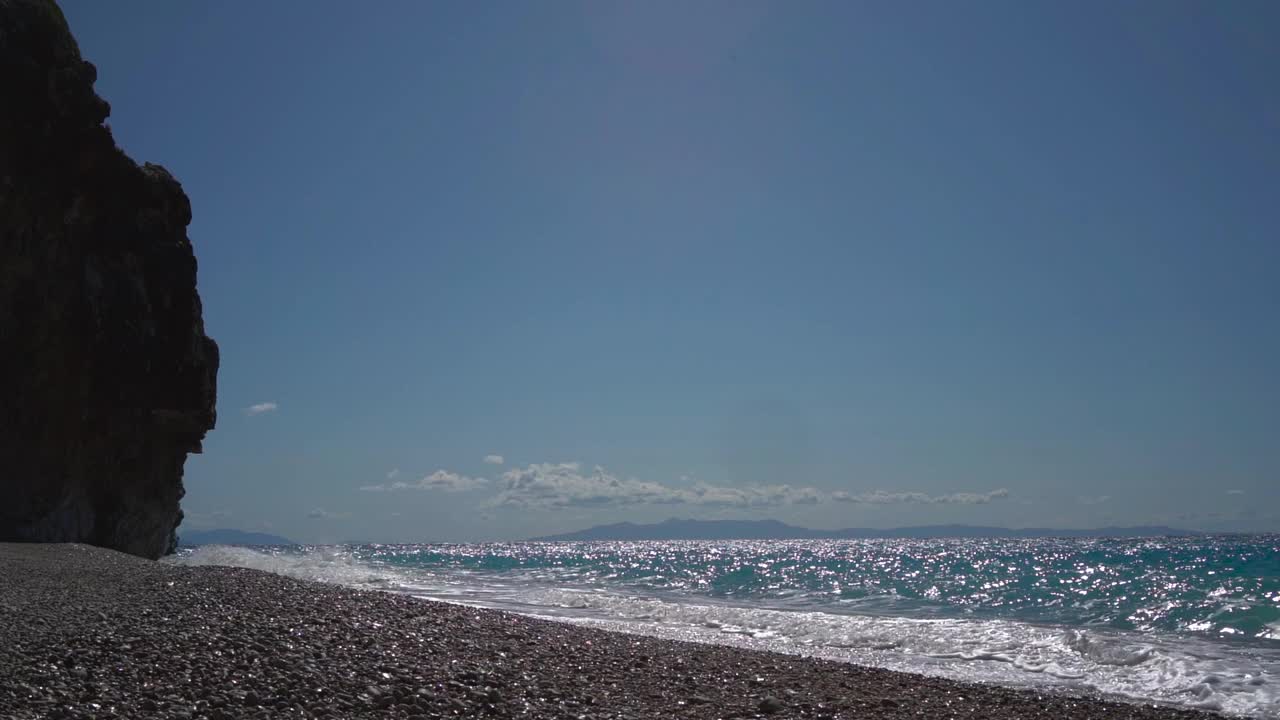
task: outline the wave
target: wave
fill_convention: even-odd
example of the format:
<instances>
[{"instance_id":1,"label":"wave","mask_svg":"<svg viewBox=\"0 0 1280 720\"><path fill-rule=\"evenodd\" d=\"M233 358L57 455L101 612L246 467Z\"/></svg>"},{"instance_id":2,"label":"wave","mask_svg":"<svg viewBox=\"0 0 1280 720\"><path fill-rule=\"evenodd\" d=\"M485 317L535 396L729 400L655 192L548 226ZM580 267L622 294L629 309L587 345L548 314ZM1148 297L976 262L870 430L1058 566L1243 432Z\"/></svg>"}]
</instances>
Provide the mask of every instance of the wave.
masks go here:
<instances>
[{"instance_id":1,"label":"wave","mask_svg":"<svg viewBox=\"0 0 1280 720\"><path fill-rule=\"evenodd\" d=\"M382 565L365 562L348 550L335 546L322 546L297 550L291 548L253 549L238 546L206 545L191 549L184 549L164 561L174 564L192 566L224 566L250 568L302 580L328 583L368 589L397 590L406 583L408 577L403 573Z\"/></svg>"},{"instance_id":2,"label":"wave","mask_svg":"<svg viewBox=\"0 0 1280 720\"><path fill-rule=\"evenodd\" d=\"M1004 620L927 619L754 608L722 604L691 604L605 592L545 589L530 589L518 599L527 608L543 608L541 615L663 637L755 647L967 680L1017 686L1054 686L1094 691L1103 694L1271 718L1280 717L1274 674L1280 669L1280 655L1257 648L1228 648L1200 639L1061 628Z\"/></svg>"}]
</instances>

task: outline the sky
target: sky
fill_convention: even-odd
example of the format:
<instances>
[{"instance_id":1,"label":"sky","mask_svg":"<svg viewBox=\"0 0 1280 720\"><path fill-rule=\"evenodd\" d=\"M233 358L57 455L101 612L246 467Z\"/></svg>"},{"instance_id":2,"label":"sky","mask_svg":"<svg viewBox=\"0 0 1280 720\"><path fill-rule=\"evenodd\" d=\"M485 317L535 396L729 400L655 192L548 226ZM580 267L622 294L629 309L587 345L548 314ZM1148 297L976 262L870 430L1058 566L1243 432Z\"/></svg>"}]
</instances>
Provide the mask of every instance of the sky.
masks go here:
<instances>
[{"instance_id":1,"label":"sky","mask_svg":"<svg viewBox=\"0 0 1280 720\"><path fill-rule=\"evenodd\" d=\"M773 518L821 529L949 523L1073 527L1156 523L1210 530L1280 530L1280 43L1280 5L1273 2L802 2L486 3L389 1L366 7L324 0L258 3L62 0L83 55L95 64L116 140L135 160L164 164L190 194L206 329L221 345L217 427L187 464L184 527L269 531L303 542L512 540L611 522L693 518Z\"/></svg>"}]
</instances>

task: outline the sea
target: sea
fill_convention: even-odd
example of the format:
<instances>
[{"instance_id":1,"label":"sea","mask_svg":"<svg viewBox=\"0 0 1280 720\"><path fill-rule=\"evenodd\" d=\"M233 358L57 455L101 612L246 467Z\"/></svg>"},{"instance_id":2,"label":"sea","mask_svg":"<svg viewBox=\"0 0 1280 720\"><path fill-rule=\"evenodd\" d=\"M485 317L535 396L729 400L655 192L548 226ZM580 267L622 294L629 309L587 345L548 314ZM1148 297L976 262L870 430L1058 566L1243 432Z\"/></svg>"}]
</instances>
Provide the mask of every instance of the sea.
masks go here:
<instances>
[{"instance_id":1,"label":"sea","mask_svg":"<svg viewBox=\"0 0 1280 720\"><path fill-rule=\"evenodd\" d=\"M943 539L600 542L308 546L271 548L205 546L181 551L171 563L251 567L294 577L500 610L624 632L798 654L962 680L1052 691L1084 692L1134 701L1209 709L1240 716L1280 719L1280 535L1228 535L1181 538L1109 539Z\"/></svg>"}]
</instances>

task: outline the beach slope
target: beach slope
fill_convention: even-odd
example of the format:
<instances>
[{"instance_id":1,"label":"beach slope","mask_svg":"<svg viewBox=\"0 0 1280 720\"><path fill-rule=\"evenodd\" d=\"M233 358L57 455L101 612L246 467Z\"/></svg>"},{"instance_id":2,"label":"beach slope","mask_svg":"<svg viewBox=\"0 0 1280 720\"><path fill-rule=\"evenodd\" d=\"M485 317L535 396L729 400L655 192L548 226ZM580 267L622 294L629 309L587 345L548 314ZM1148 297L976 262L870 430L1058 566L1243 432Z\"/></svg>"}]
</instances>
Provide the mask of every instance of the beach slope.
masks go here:
<instances>
[{"instance_id":1,"label":"beach slope","mask_svg":"<svg viewBox=\"0 0 1280 720\"><path fill-rule=\"evenodd\" d=\"M304 582L248 569L172 566L84 545L0 544L0 718L33 718L471 718L1035 718L1192 719L1219 715L978 686L839 663L710 645L690 644L609 632L391 594Z\"/></svg>"}]
</instances>

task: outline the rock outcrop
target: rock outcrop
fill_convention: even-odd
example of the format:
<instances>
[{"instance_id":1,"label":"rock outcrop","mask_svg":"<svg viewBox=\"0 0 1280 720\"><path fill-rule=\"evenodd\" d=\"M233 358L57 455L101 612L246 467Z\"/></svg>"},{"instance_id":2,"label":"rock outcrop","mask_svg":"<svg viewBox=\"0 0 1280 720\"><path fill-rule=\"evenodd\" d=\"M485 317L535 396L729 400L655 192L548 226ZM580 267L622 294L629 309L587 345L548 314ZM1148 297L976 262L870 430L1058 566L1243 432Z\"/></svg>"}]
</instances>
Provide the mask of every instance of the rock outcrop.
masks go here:
<instances>
[{"instance_id":1,"label":"rock outcrop","mask_svg":"<svg viewBox=\"0 0 1280 720\"><path fill-rule=\"evenodd\" d=\"M0 0L0 540L91 543L154 559L172 550L181 516L182 476L187 453L199 452L204 434L214 426L218 347L204 332L193 248L185 233L192 211L179 183L160 165L137 165L117 147L105 122L110 106L93 92L97 69L83 58L59 8L50 0Z\"/></svg>"}]
</instances>

